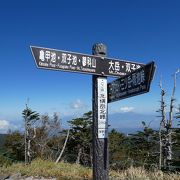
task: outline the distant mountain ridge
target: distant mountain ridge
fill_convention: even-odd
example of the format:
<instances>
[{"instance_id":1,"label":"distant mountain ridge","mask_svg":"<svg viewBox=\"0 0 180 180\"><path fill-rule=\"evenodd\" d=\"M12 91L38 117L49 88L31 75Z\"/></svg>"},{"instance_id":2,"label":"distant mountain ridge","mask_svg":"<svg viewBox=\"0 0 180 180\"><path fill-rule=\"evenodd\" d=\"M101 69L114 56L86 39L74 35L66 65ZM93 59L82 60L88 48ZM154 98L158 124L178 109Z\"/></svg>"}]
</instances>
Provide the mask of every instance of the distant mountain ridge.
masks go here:
<instances>
[{"instance_id":1,"label":"distant mountain ridge","mask_svg":"<svg viewBox=\"0 0 180 180\"><path fill-rule=\"evenodd\" d=\"M135 132L143 129L142 122L143 121L152 128L158 128L159 124L159 121L155 115L137 114L139 113L130 112L126 112L128 113L117 113L109 114L108 118L108 122L111 128L119 129L120 130L124 132L122 133Z\"/></svg>"},{"instance_id":2,"label":"distant mountain ridge","mask_svg":"<svg viewBox=\"0 0 180 180\"><path fill-rule=\"evenodd\" d=\"M156 129L159 127L160 123L160 118L157 118L157 114L142 114L134 112L120 112L116 113L109 113L108 116L108 124L110 125L109 129L111 129L113 128L120 132L127 134L130 133L135 133L136 131L143 130L142 121L146 122L147 125L151 124L150 125L151 128ZM82 116L80 115L71 115L67 116L62 116L61 119L62 128L64 129L68 129L70 128L68 123L67 121L80 117ZM4 142L3 137L7 135L1 134L0 135L0 147L3 142ZM22 132L21 128L20 131Z\"/></svg>"},{"instance_id":3,"label":"distant mountain ridge","mask_svg":"<svg viewBox=\"0 0 180 180\"><path fill-rule=\"evenodd\" d=\"M143 114L132 112L124 112L126 113L120 112L122 113L112 113L108 115L108 124L110 125L109 130L109 131L114 128L115 129L120 132L126 134L133 133L143 130L142 121L144 121L148 126L149 124L151 128L156 129L159 127L160 120L156 117L156 115ZM67 121L77 117L70 116L66 116L62 118L63 120L62 124L64 128L69 128Z\"/></svg>"}]
</instances>

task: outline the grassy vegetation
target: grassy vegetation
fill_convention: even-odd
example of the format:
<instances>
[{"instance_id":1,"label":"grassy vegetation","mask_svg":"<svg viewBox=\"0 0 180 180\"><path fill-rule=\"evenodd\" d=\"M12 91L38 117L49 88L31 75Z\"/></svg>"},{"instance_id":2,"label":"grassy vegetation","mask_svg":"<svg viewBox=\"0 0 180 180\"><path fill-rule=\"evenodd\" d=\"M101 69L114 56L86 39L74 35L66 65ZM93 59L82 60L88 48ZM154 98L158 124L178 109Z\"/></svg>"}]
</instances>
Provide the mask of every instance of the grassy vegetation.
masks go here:
<instances>
[{"instance_id":1,"label":"grassy vegetation","mask_svg":"<svg viewBox=\"0 0 180 180\"><path fill-rule=\"evenodd\" d=\"M13 164L13 165L6 168L1 168L0 170L0 174L5 174L9 173L11 174L20 172L22 176L29 176L48 177L57 177L58 179L65 180L72 179L76 180L81 179L90 179L91 175L91 170L89 169L78 165L66 163L60 163L56 164L53 162L46 161L40 160L35 160L29 165L25 166L25 165L21 163Z\"/></svg>"},{"instance_id":2,"label":"grassy vegetation","mask_svg":"<svg viewBox=\"0 0 180 180\"><path fill-rule=\"evenodd\" d=\"M2 166L5 167L10 166L12 163L12 161L6 157L4 156L0 153L0 169Z\"/></svg>"},{"instance_id":3,"label":"grassy vegetation","mask_svg":"<svg viewBox=\"0 0 180 180\"><path fill-rule=\"evenodd\" d=\"M29 165L25 166L25 165L20 163L11 165L12 166L4 167L0 168L0 174L8 174L21 173L22 176L51 177L55 177L60 180L88 180L92 179L92 171L90 168L86 168L82 166L74 164L65 163L59 162L61 163L56 164L53 162L46 161L40 160L35 160ZM126 170L121 171L117 172L113 171L110 171L110 180L179 180L180 178L180 174L168 174L164 173L161 171L149 172L145 170L142 168L133 168L133 167Z\"/></svg>"}]
</instances>

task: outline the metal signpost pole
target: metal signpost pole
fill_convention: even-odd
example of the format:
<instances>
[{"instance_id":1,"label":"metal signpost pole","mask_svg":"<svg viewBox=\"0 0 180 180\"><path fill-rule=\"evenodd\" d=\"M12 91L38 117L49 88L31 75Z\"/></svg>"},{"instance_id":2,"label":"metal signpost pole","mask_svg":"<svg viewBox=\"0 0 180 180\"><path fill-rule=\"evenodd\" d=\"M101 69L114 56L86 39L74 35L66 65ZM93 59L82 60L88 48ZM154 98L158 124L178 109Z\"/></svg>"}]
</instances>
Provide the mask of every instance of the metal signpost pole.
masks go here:
<instances>
[{"instance_id":1,"label":"metal signpost pole","mask_svg":"<svg viewBox=\"0 0 180 180\"><path fill-rule=\"evenodd\" d=\"M109 179L108 175L109 169L108 145L108 132L107 111L107 78L103 76L104 74L102 71L102 76L94 75L92 80L93 82L92 88L93 96L92 102L93 110L93 180L107 180ZM94 44L92 51L93 51L93 55L100 56L103 60L106 55L106 46L102 44Z\"/></svg>"}]
</instances>

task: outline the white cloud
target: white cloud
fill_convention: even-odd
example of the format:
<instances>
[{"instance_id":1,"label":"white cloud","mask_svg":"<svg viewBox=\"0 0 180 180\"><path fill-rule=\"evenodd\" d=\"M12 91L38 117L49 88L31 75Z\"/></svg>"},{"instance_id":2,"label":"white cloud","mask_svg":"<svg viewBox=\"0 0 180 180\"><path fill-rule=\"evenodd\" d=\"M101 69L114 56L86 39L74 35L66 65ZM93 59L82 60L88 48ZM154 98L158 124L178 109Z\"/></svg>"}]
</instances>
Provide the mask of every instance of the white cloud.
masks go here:
<instances>
[{"instance_id":1,"label":"white cloud","mask_svg":"<svg viewBox=\"0 0 180 180\"><path fill-rule=\"evenodd\" d=\"M133 112L135 108L133 107L125 106L121 106L123 107L120 107L116 108L118 107L114 108L112 106L109 110L111 114L116 113L122 113Z\"/></svg>"},{"instance_id":2,"label":"white cloud","mask_svg":"<svg viewBox=\"0 0 180 180\"><path fill-rule=\"evenodd\" d=\"M134 109L134 107L131 107L125 106L120 108L121 112L132 112Z\"/></svg>"},{"instance_id":3,"label":"white cloud","mask_svg":"<svg viewBox=\"0 0 180 180\"><path fill-rule=\"evenodd\" d=\"M179 110L180 107L178 107L174 109L175 113L180 113L180 108Z\"/></svg>"},{"instance_id":4,"label":"white cloud","mask_svg":"<svg viewBox=\"0 0 180 180\"><path fill-rule=\"evenodd\" d=\"M70 108L73 109L82 109L87 108L87 105L79 99L75 100L75 101L70 103Z\"/></svg>"},{"instance_id":5,"label":"white cloud","mask_svg":"<svg viewBox=\"0 0 180 180\"><path fill-rule=\"evenodd\" d=\"M5 120L0 120L0 130L3 130L8 128L9 126L9 122Z\"/></svg>"},{"instance_id":6,"label":"white cloud","mask_svg":"<svg viewBox=\"0 0 180 180\"><path fill-rule=\"evenodd\" d=\"M17 130L18 128L19 127L15 125L10 123L9 121L5 120L0 120L0 132L1 134L6 133L8 133L6 132L10 129L13 130Z\"/></svg>"}]
</instances>

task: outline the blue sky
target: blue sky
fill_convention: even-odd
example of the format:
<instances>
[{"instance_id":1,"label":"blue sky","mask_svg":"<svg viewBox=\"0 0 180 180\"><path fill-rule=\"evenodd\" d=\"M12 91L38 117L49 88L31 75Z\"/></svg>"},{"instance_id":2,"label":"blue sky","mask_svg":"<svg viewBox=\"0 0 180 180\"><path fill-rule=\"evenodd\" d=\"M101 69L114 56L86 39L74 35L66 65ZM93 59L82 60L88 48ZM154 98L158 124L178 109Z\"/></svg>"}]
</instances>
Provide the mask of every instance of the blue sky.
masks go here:
<instances>
[{"instance_id":1,"label":"blue sky","mask_svg":"<svg viewBox=\"0 0 180 180\"><path fill-rule=\"evenodd\" d=\"M77 116L91 109L92 89L91 75L86 75L75 73L37 69L33 58L30 51L30 45L64 50L82 53L91 54L92 45L97 42L102 42L107 46L108 52L108 57L111 57L130 60L143 63L147 63L152 60L155 60L157 67L156 75L152 83L150 92L145 94L113 103L109 105L109 113L133 111L142 114L156 114L159 105L160 93L158 83L162 74L164 86L167 92L167 101L171 95L172 79L172 75L180 66L180 26L179 22L180 16L180 2L176 0L139 0L135 1L131 0L89 0L85 1L81 0L72 1L66 0L15 0L0 0L0 60L1 64L0 69L0 108L1 132L4 128L11 127L18 128L22 126L22 120L21 113L29 97L29 106L42 114L47 112L51 115L54 111L58 112L63 120L70 116ZM180 103L180 76L178 73L177 80L177 87L175 95L177 99L176 104Z\"/></svg>"}]
</instances>

